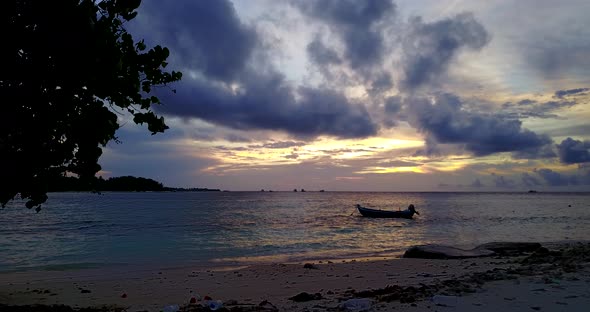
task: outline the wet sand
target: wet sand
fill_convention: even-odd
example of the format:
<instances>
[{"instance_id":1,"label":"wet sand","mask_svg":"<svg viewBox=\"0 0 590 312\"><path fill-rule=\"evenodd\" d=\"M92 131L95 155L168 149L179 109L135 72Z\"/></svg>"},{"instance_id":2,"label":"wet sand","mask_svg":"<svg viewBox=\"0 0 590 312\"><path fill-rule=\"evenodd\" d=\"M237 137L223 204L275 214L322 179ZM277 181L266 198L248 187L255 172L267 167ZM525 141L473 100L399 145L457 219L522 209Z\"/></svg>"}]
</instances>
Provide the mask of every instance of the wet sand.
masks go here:
<instances>
[{"instance_id":1,"label":"wet sand","mask_svg":"<svg viewBox=\"0 0 590 312\"><path fill-rule=\"evenodd\" d=\"M27 311L12 306L39 304L46 305L63 304L73 308L109 306L107 310L148 311L160 311L166 305L179 304L182 311L203 310L199 304L190 304L191 291L223 302L224 310L245 311L342 311L342 303L351 298L370 301L371 311L504 311L586 311L590 305L590 243L550 244L537 252L518 255L444 260L414 259L389 259L365 261L319 261L312 263L254 265L240 269L220 270L195 269L189 268L137 270L127 268L0 273L0 311ZM432 298L438 295L450 295L447 306L437 305Z\"/></svg>"}]
</instances>

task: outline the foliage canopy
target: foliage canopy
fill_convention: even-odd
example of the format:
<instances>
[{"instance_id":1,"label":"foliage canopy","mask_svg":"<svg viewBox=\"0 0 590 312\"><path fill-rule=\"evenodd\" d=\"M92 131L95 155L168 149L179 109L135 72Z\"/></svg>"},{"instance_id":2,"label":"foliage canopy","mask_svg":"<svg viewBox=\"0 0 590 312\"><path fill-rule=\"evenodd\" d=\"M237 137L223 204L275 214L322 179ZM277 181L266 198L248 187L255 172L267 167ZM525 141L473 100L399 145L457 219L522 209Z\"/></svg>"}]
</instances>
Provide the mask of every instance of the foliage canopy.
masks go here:
<instances>
[{"instance_id":1,"label":"foliage canopy","mask_svg":"<svg viewBox=\"0 0 590 312\"><path fill-rule=\"evenodd\" d=\"M141 0L61 0L57 1L35 0L8 0L0 11L0 30L3 40L0 56L5 63L0 73L0 99L3 121L0 125L0 161L1 171L0 204L4 207L6 203L18 195L27 201L26 206L39 208L47 198L48 183L55 177L69 173L78 175L83 183L93 183L95 174L101 169L98 160L105 145L112 140L116 140L115 133L119 126L118 115L127 112L131 114L135 123L146 124L152 134L164 131L167 127L163 118L156 116L151 109L152 105L160 104L160 100L151 94L154 88L163 87L181 79L181 72L164 71L169 52L167 48L159 46L148 49L143 40L135 42L123 25L136 16Z\"/></svg>"}]
</instances>

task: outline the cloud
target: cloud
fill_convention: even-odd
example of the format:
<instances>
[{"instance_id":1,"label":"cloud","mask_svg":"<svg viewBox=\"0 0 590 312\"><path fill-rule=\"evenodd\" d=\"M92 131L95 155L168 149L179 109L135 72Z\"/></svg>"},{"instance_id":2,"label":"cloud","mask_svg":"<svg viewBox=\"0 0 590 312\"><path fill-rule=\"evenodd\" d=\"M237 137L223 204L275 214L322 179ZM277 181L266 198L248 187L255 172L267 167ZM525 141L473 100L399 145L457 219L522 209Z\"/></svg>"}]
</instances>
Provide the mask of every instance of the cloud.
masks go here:
<instances>
[{"instance_id":1,"label":"cloud","mask_svg":"<svg viewBox=\"0 0 590 312\"><path fill-rule=\"evenodd\" d=\"M271 142L259 145L252 145L248 147L255 148L261 148L280 149L292 147L296 147L303 146L307 144L306 142L296 141L279 141L275 142Z\"/></svg>"},{"instance_id":2,"label":"cloud","mask_svg":"<svg viewBox=\"0 0 590 312\"><path fill-rule=\"evenodd\" d=\"M168 118L166 121L171 128L179 129L185 131L186 136L192 140L198 142L226 141L232 143L246 143L254 141L253 136L248 136L231 129L221 127L211 124L203 124L199 122L187 122L187 118L180 119L176 118ZM256 138L257 141L264 138ZM169 115L166 117L173 117Z\"/></svg>"},{"instance_id":3,"label":"cloud","mask_svg":"<svg viewBox=\"0 0 590 312\"><path fill-rule=\"evenodd\" d=\"M289 159L295 159L299 158L299 154L297 154L297 153L293 151L294 152L290 152L292 153L285 156L284 157L284 158Z\"/></svg>"},{"instance_id":4,"label":"cloud","mask_svg":"<svg viewBox=\"0 0 590 312\"><path fill-rule=\"evenodd\" d=\"M403 42L404 73L405 77L401 85L410 91L428 83L433 82L447 71L449 65L459 51L467 49L474 50L479 50L489 42L490 36L484 27L477 21L471 13L462 13L450 18L431 23L424 23L421 17L415 17L410 22L410 30Z\"/></svg>"},{"instance_id":5,"label":"cloud","mask_svg":"<svg viewBox=\"0 0 590 312\"><path fill-rule=\"evenodd\" d=\"M245 142L249 142L253 141L251 139L240 135L234 134L228 134L224 136L224 139L228 141L229 142L234 142L232 143L241 142L239 143Z\"/></svg>"},{"instance_id":6,"label":"cloud","mask_svg":"<svg viewBox=\"0 0 590 312\"><path fill-rule=\"evenodd\" d=\"M505 176L500 176L494 175L494 183L496 187L501 188L513 188L517 186L516 182L514 180L507 178L503 177Z\"/></svg>"},{"instance_id":7,"label":"cloud","mask_svg":"<svg viewBox=\"0 0 590 312\"><path fill-rule=\"evenodd\" d=\"M528 173L523 173L521 177L522 183L526 186L537 186L541 185L541 182L535 177Z\"/></svg>"},{"instance_id":8,"label":"cloud","mask_svg":"<svg viewBox=\"0 0 590 312\"><path fill-rule=\"evenodd\" d=\"M248 147L239 146L237 147L229 147L221 145L217 146L214 147L214 148L221 151L232 151L230 152L239 151L248 151L252 150Z\"/></svg>"},{"instance_id":9,"label":"cloud","mask_svg":"<svg viewBox=\"0 0 590 312\"><path fill-rule=\"evenodd\" d=\"M562 163L569 164L590 162L590 141L582 141L573 139L568 137L559 144L557 146L559 158Z\"/></svg>"},{"instance_id":10,"label":"cloud","mask_svg":"<svg viewBox=\"0 0 590 312\"><path fill-rule=\"evenodd\" d=\"M543 106L543 109L548 111L555 110L563 108L568 108L573 106L577 103L573 101L550 101L543 103L542 108Z\"/></svg>"},{"instance_id":11,"label":"cloud","mask_svg":"<svg viewBox=\"0 0 590 312\"><path fill-rule=\"evenodd\" d=\"M564 74L583 75L590 69L590 59L587 51L590 51L590 44L587 39L589 33L587 30L581 31L574 35L570 34L564 35L568 30L560 26L559 33L549 34L543 33L541 38L530 38L538 40L529 44L531 45L523 50L525 59L532 67L538 71L546 78L556 78L560 79ZM587 27L587 25L579 25L582 27Z\"/></svg>"},{"instance_id":12,"label":"cloud","mask_svg":"<svg viewBox=\"0 0 590 312\"><path fill-rule=\"evenodd\" d=\"M549 101L540 103L536 101L528 99L524 99L515 104L511 102L504 103L502 106L503 110L498 114L504 116L507 118L519 119L528 118L541 118L545 119L550 118L559 118L559 116L553 113L561 109L573 107L579 103L574 100L569 100Z\"/></svg>"},{"instance_id":13,"label":"cloud","mask_svg":"<svg viewBox=\"0 0 590 312\"><path fill-rule=\"evenodd\" d=\"M379 162L377 165L380 167L388 167L392 168L401 167L415 167L424 165L421 163L399 160L391 160L389 161L383 162Z\"/></svg>"},{"instance_id":14,"label":"cloud","mask_svg":"<svg viewBox=\"0 0 590 312\"><path fill-rule=\"evenodd\" d=\"M548 130L545 132L553 136L569 136L567 135L574 136L586 136L590 131L590 124L583 123L581 124L569 124L569 123L565 125L561 124L557 124L560 127Z\"/></svg>"},{"instance_id":15,"label":"cloud","mask_svg":"<svg viewBox=\"0 0 590 312\"><path fill-rule=\"evenodd\" d=\"M391 74L390 74L386 72L382 72L379 74L374 75L374 79L371 83L370 88L368 88L368 90L369 94L375 96L381 94L386 91L390 89L394 86L393 80Z\"/></svg>"},{"instance_id":16,"label":"cloud","mask_svg":"<svg viewBox=\"0 0 590 312\"><path fill-rule=\"evenodd\" d=\"M578 88L580 89L560 90L556 91L553 97L559 100L540 102L530 99L525 99L521 100L516 103L511 102L507 102L502 105L502 110L499 114L509 118L519 119L526 118L560 118L554 112L575 106L579 104L579 100L574 98L565 99L567 96L582 93L590 89L590 88Z\"/></svg>"},{"instance_id":17,"label":"cloud","mask_svg":"<svg viewBox=\"0 0 590 312\"><path fill-rule=\"evenodd\" d=\"M518 105L530 105L536 103L536 101L535 100L525 99L520 101L519 100Z\"/></svg>"},{"instance_id":18,"label":"cloud","mask_svg":"<svg viewBox=\"0 0 590 312\"><path fill-rule=\"evenodd\" d=\"M383 37L381 30L382 22L395 14L395 4L390 0L310 0L308 1L292 1L293 5L306 15L326 23L334 33L342 40L344 47L344 56L353 69L365 68L381 63L385 49ZM317 37L312 44L319 42Z\"/></svg>"},{"instance_id":19,"label":"cloud","mask_svg":"<svg viewBox=\"0 0 590 312\"><path fill-rule=\"evenodd\" d=\"M458 183L459 184L440 183L436 186L439 188L446 189L453 189L474 188L482 188L486 186L478 179L480 178L476 178L472 183L468 184L464 184ZM504 179L503 177L500 178Z\"/></svg>"},{"instance_id":20,"label":"cloud","mask_svg":"<svg viewBox=\"0 0 590 312\"><path fill-rule=\"evenodd\" d=\"M477 178L473 181L474 182L470 184L471 187L478 188L484 187L484 184Z\"/></svg>"},{"instance_id":21,"label":"cloud","mask_svg":"<svg viewBox=\"0 0 590 312\"><path fill-rule=\"evenodd\" d=\"M130 123L116 131L117 135L123 144L117 144L111 141L104 150L99 162L105 172L109 172L109 176L119 176L130 175L155 179L161 182L165 185L174 187L179 186L211 187L215 186L202 177L201 171L210 166L218 164L218 161L206 155L199 155L199 148L189 145L183 144L186 137L181 129L173 128L153 136L139 126Z\"/></svg>"},{"instance_id":22,"label":"cloud","mask_svg":"<svg viewBox=\"0 0 590 312\"><path fill-rule=\"evenodd\" d=\"M320 37L316 36L314 40L308 44L306 50L309 57L315 64L321 65L340 64L341 60L337 52L333 49L328 47L322 42Z\"/></svg>"},{"instance_id":23,"label":"cloud","mask_svg":"<svg viewBox=\"0 0 590 312\"><path fill-rule=\"evenodd\" d=\"M399 96L392 96L387 98L384 105L385 111L386 113L391 114L396 114L401 111L402 105L402 98Z\"/></svg>"},{"instance_id":24,"label":"cloud","mask_svg":"<svg viewBox=\"0 0 590 312\"><path fill-rule=\"evenodd\" d=\"M521 0L517 1L500 1L493 4L470 3L486 23L489 28L498 39L498 45L494 44L493 49L504 49L503 58L496 66L505 68L501 71L503 77L510 76L510 71L520 71L520 74L508 79L512 85L517 80L521 80L521 74L526 76L527 83L534 91L534 86L541 84L548 85L555 81L560 86L566 76L568 83L587 83L588 71L590 67L590 58L588 54L590 47L590 28L587 16L588 4L587 0L570 0L566 2L549 0ZM468 5L464 1L461 6Z\"/></svg>"},{"instance_id":25,"label":"cloud","mask_svg":"<svg viewBox=\"0 0 590 312\"><path fill-rule=\"evenodd\" d=\"M590 88L576 88L578 89L560 90L556 91L554 97L562 99L566 96L579 94L583 93L582 94L588 91L590 91Z\"/></svg>"},{"instance_id":26,"label":"cloud","mask_svg":"<svg viewBox=\"0 0 590 312\"><path fill-rule=\"evenodd\" d=\"M432 98L420 97L409 97L404 100L410 124L414 127L427 135L426 141L432 150L438 143L449 144L460 144L468 151L477 156L483 156L501 152L527 153L529 156L543 154L546 146L553 141L546 135L540 135L522 127L521 121L501 118L501 116L488 115L464 109L464 104L458 96L448 93L434 95Z\"/></svg>"},{"instance_id":27,"label":"cloud","mask_svg":"<svg viewBox=\"0 0 590 312\"><path fill-rule=\"evenodd\" d=\"M381 122L385 128L390 128L398 125L399 120L402 119L400 115L402 111L402 98L399 96L391 96L384 99L383 106L383 114L380 114Z\"/></svg>"},{"instance_id":28,"label":"cloud","mask_svg":"<svg viewBox=\"0 0 590 312\"><path fill-rule=\"evenodd\" d=\"M552 158L557 156L554 150L553 145L549 144L544 145L532 148L528 148L512 152L512 158L517 159L535 159ZM545 138L549 136L544 135Z\"/></svg>"},{"instance_id":29,"label":"cloud","mask_svg":"<svg viewBox=\"0 0 590 312\"><path fill-rule=\"evenodd\" d=\"M292 135L303 137L312 137L324 135L346 138L358 138L371 136L377 133L377 126L371 119L363 105L352 103L342 94L332 90L303 87L294 90L285 80L284 76L278 73L272 74L263 74L251 73L240 89L236 92L210 82L197 79L186 79L180 83L177 93L171 96L165 94L165 105L157 108L162 112L171 115L197 118L235 129L248 130L256 129L284 131Z\"/></svg>"},{"instance_id":30,"label":"cloud","mask_svg":"<svg viewBox=\"0 0 590 312\"><path fill-rule=\"evenodd\" d=\"M308 87L296 87L274 68L272 62L266 58L255 58L256 53L267 53L261 50L262 40L255 30L240 21L232 4L226 0L208 2L183 0L171 5L158 1L145 1L138 16L143 17L131 27L134 32L157 41L171 50L171 61L175 67L186 72L182 81L174 85L178 94L158 93L165 105L155 108L159 113L184 118L195 118L239 130L275 130L301 137L313 137L321 135L349 138L367 137L377 133L377 127L362 104L350 102L346 96L334 90ZM367 14L380 14L377 7L369 4Z\"/></svg>"},{"instance_id":31,"label":"cloud","mask_svg":"<svg viewBox=\"0 0 590 312\"><path fill-rule=\"evenodd\" d=\"M574 176L570 176L559 173L554 171L550 169L538 169L535 171L549 186L554 186L577 185L579 180Z\"/></svg>"},{"instance_id":32,"label":"cloud","mask_svg":"<svg viewBox=\"0 0 590 312\"><path fill-rule=\"evenodd\" d=\"M580 167L577 173L561 173L547 168L535 169L532 173L537 176L527 173L523 173L522 178L523 184L527 186L537 186L545 184L546 185L555 187L564 186L581 186L590 185L590 171L586 168Z\"/></svg>"},{"instance_id":33,"label":"cloud","mask_svg":"<svg viewBox=\"0 0 590 312\"><path fill-rule=\"evenodd\" d=\"M176 0L173 5L156 0L144 1L140 7L138 17L128 26L131 32L137 34L151 42L164 45L171 49L171 60L178 69L188 68L199 71L207 77L224 81L231 81L236 79L238 74L244 69L259 40L256 31L241 22L231 2L226 0L204 1Z\"/></svg>"}]
</instances>

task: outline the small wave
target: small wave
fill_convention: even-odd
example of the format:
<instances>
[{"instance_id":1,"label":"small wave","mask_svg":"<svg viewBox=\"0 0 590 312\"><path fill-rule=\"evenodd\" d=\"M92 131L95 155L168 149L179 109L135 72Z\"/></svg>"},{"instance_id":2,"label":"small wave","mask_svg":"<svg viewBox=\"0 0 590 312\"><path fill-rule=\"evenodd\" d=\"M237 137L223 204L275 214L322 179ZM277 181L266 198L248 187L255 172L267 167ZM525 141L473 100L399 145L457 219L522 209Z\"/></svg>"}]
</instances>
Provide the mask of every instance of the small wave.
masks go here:
<instances>
[{"instance_id":1,"label":"small wave","mask_svg":"<svg viewBox=\"0 0 590 312\"><path fill-rule=\"evenodd\" d=\"M39 271L67 271L87 269L91 269L104 267L109 266L109 264L101 263L84 262L82 263L75 263L53 264L49 265L29 266L13 266L4 268L0 267L0 272L16 272Z\"/></svg>"}]
</instances>

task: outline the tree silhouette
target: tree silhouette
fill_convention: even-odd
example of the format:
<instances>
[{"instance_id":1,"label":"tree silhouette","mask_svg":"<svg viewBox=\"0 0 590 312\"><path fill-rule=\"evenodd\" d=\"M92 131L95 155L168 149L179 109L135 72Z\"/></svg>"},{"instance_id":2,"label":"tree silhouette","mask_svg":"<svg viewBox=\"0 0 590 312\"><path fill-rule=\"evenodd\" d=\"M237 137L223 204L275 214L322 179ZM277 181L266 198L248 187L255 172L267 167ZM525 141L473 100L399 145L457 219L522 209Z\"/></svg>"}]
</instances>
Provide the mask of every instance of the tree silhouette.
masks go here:
<instances>
[{"instance_id":1,"label":"tree silhouette","mask_svg":"<svg viewBox=\"0 0 590 312\"><path fill-rule=\"evenodd\" d=\"M48 184L48 192L88 192L94 190L98 192L108 191L117 192L135 192L158 191L165 191L171 188L165 188L162 183L152 179L147 178L130 176L112 177L106 180L99 176L92 185L79 183L79 178L69 176L57 176L50 180Z\"/></svg>"},{"instance_id":2,"label":"tree silhouette","mask_svg":"<svg viewBox=\"0 0 590 312\"><path fill-rule=\"evenodd\" d=\"M79 176L81 183L94 183L94 176L101 169L97 162L107 141L116 140L115 133L119 127L118 114L130 113L135 123L145 124L153 134L167 130L163 117L156 116L150 108L161 101L151 94L154 88L163 87L181 78L181 73L164 71L169 53L167 48L156 46L148 50L143 40L136 42L123 26L137 15L140 0L61 0L57 1L35 0L10 0L3 2L0 12L0 32L2 40L0 56L4 63L0 72L0 100L3 120L0 124L0 159L2 186L0 190L0 203L2 207L17 195L27 200L26 207L40 209L40 204L46 201L49 181L57 176L71 173Z\"/></svg>"}]
</instances>

